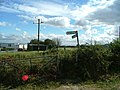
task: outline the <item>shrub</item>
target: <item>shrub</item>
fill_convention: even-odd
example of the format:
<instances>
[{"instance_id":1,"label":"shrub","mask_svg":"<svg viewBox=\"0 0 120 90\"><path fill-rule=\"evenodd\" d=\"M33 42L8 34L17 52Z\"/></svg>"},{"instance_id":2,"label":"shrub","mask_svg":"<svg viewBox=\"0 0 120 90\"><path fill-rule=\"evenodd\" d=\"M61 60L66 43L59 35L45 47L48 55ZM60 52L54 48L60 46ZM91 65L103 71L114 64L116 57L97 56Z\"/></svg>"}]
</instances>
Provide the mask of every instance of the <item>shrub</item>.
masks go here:
<instances>
[{"instance_id":1,"label":"shrub","mask_svg":"<svg viewBox=\"0 0 120 90\"><path fill-rule=\"evenodd\" d=\"M120 39L116 39L118 40L114 40L113 43L110 43L109 48L111 51L113 55L112 55L111 59L111 63L109 67L109 70L114 73L120 73Z\"/></svg>"},{"instance_id":2,"label":"shrub","mask_svg":"<svg viewBox=\"0 0 120 90\"><path fill-rule=\"evenodd\" d=\"M108 73L109 59L108 61L110 53L108 49L103 47L103 46L96 45L94 46L87 46L83 47L76 51L66 51L70 53L65 53L65 54L61 61L60 68L62 77L73 78L79 78L83 80L87 80L90 79L95 80L99 79L100 76L105 74ZM78 60L76 63L76 53L78 58L77 60Z\"/></svg>"}]
</instances>

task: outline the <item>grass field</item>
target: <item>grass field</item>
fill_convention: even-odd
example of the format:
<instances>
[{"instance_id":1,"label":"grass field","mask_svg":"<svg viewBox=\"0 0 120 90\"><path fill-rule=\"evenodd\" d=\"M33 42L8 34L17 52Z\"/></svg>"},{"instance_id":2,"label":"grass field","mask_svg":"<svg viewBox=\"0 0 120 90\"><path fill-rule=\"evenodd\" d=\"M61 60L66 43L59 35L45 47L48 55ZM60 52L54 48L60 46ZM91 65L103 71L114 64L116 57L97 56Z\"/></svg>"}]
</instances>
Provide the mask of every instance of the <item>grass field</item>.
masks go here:
<instances>
[{"instance_id":1,"label":"grass field","mask_svg":"<svg viewBox=\"0 0 120 90\"><path fill-rule=\"evenodd\" d=\"M30 81L29 79L29 82L23 82L16 86L14 84L14 86L3 84L1 82L0 86L0 90L9 90L7 89L16 90L120 90L120 75L114 74L113 75L108 77L109 78L101 78L105 80L99 80L95 82L89 80L85 81L79 81L79 79L77 80L73 79L75 80L64 79L56 80L52 80L44 81L42 82L38 80L40 79L38 79L34 81ZM24 66L29 66L28 68L30 68L30 59L29 58L37 57L41 56L52 55L50 56L55 55L56 51L55 53L51 51L51 52L44 51L40 51L39 53L36 51L33 51L29 52L6 52L0 53L0 60L15 59L20 59L28 58L28 61L26 62L27 59L25 60L18 60L15 64L15 65L19 65L21 69ZM70 51L74 51L76 49L72 48L67 48L66 50L63 48L59 48L59 54L61 55L60 59L61 57L62 59L67 52L68 56L72 55ZM35 59L31 59L33 60L31 61L32 65L36 65L40 66L40 62L44 59L37 58L33 58ZM10 76L9 71L7 68L12 68L10 67L4 67L8 70L4 70L9 73L6 74ZM14 79L13 77L9 77L8 80L9 78ZM67 59L69 59L71 60L69 56ZM14 70L12 71L13 67L11 70L12 73ZM13 80L12 80L9 82L13 82ZM5 78L6 80L7 82L7 78ZM33 68L36 69L36 68L37 67ZM25 70L25 68L22 69ZM35 75L34 78L36 78ZM4 76L4 71L3 74ZM48 68L50 68L49 66Z\"/></svg>"},{"instance_id":2,"label":"grass field","mask_svg":"<svg viewBox=\"0 0 120 90\"><path fill-rule=\"evenodd\" d=\"M46 82L37 84L38 83L33 83L25 84L25 83L22 85L11 89L12 90L120 90L120 78L117 77L117 76L113 76L115 77L112 77L105 81L100 81L94 82L90 81L77 83L70 83L72 82L68 80L64 81L55 82L55 81ZM10 89L10 87L10 86L8 87L1 85L1 89L0 87L1 90L7 89L5 90Z\"/></svg>"}]
</instances>

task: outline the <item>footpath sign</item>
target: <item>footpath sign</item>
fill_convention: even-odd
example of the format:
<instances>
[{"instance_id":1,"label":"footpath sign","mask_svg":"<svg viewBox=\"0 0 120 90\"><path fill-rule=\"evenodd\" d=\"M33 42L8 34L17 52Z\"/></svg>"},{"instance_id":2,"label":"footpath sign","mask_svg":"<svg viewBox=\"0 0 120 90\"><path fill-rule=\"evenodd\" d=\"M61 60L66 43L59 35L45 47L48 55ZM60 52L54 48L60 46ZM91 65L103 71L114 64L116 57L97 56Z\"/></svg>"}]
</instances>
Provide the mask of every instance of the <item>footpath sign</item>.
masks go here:
<instances>
[{"instance_id":1,"label":"footpath sign","mask_svg":"<svg viewBox=\"0 0 120 90\"><path fill-rule=\"evenodd\" d=\"M78 50L77 51L78 53L79 47L79 42L78 31L69 31L65 33L68 35L73 34L75 35L72 36L72 40L73 39L77 37L77 42ZM76 63L78 60L78 54L77 52L76 54Z\"/></svg>"},{"instance_id":2,"label":"footpath sign","mask_svg":"<svg viewBox=\"0 0 120 90\"><path fill-rule=\"evenodd\" d=\"M75 34L77 33L77 31L69 31L65 33L68 35L73 34Z\"/></svg>"},{"instance_id":3,"label":"footpath sign","mask_svg":"<svg viewBox=\"0 0 120 90\"><path fill-rule=\"evenodd\" d=\"M76 34L72 36L72 39L77 37L77 34Z\"/></svg>"},{"instance_id":4,"label":"footpath sign","mask_svg":"<svg viewBox=\"0 0 120 90\"><path fill-rule=\"evenodd\" d=\"M72 40L73 39L77 37L77 44L79 49L79 40L78 35L78 31L69 31L65 33L68 35L75 34L72 36Z\"/></svg>"}]
</instances>

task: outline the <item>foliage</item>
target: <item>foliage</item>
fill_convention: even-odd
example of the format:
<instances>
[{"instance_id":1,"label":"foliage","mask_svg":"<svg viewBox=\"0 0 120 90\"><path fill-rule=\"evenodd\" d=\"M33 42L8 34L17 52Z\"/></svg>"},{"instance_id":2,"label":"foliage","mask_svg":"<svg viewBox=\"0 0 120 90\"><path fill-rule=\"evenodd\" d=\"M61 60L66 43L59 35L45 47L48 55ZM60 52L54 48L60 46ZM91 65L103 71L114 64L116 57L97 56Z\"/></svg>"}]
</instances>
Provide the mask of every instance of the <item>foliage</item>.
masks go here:
<instances>
[{"instance_id":1,"label":"foliage","mask_svg":"<svg viewBox=\"0 0 120 90\"><path fill-rule=\"evenodd\" d=\"M48 46L48 49L50 49L54 47L56 45L54 41L49 39L46 39L44 42L44 44Z\"/></svg>"},{"instance_id":2,"label":"foliage","mask_svg":"<svg viewBox=\"0 0 120 90\"><path fill-rule=\"evenodd\" d=\"M64 56L61 60L60 68L61 70L61 74L63 77L70 78L79 78L83 80L87 80L90 79L94 80L98 80L100 76L105 74L108 73L109 60L108 60L110 56L109 57L110 52L107 50L109 49L107 49L102 46L97 46L98 45L94 46L86 46L81 48L75 52L76 51L67 51ZM75 58L78 57L78 59Z\"/></svg>"},{"instance_id":3,"label":"foliage","mask_svg":"<svg viewBox=\"0 0 120 90\"><path fill-rule=\"evenodd\" d=\"M89 46L84 48L80 48L80 50L78 52L78 59L79 57L78 61L77 65L78 64L77 68L78 68L77 72L79 72L79 75L77 76L82 76L83 79L88 79L86 78L91 79L95 80L94 81L98 80L101 75L106 75L104 74L108 73L108 68L109 64L108 60L110 52L105 48L102 46L97 45L93 46Z\"/></svg>"},{"instance_id":4,"label":"foliage","mask_svg":"<svg viewBox=\"0 0 120 90\"><path fill-rule=\"evenodd\" d=\"M39 45L40 49L40 50L44 50L54 48L52 47L56 46L56 42L54 40L48 39L43 40L45 41L39 41L40 47ZM37 39L33 39L33 41L32 39L28 45L28 50L30 51L34 51L38 50L38 40Z\"/></svg>"},{"instance_id":5,"label":"foliage","mask_svg":"<svg viewBox=\"0 0 120 90\"><path fill-rule=\"evenodd\" d=\"M120 54L120 39L116 39L118 40L113 40L115 41L111 42L109 46L112 52L117 55Z\"/></svg>"},{"instance_id":6,"label":"foliage","mask_svg":"<svg viewBox=\"0 0 120 90\"><path fill-rule=\"evenodd\" d=\"M38 82L40 78L49 80L53 78L54 80L56 77L56 73L57 71L56 66L56 62L53 62L53 64L50 64L49 67L45 68L40 68L45 64L46 60L43 60L36 57L43 56L44 56L43 52L38 53L36 52L32 53L34 52L29 53L31 52L19 52L17 53L4 53L0 55L1 58L0 63L0 74L1 72L0 76L2 77L0 80L0 85L1 83L3 84L9 86L7 85L12 85L13 87L19 85L23 84L25 82L23 81L21 80L22 76L28 74L29 76L29 80L27 81L26 82L27 83L33 82L38 80ZM31 60L30 57L35 59L33 59ZM52 54L52 53L53 52L49 53ZM3 61L5 62L2 62Z\"/></svg>"},{"instance_id":7,"label":"foliage","mask_svg":"<svg viewBox=\"0 0 120 90\"><path fill-rule=\"evenodd\" d=\"M107 78L105 77L109 74L112 74L110 75L117 73L118 75L120 72L120 53L118 49L119 49L119 41L115 41L108 46L110 47L101 46L103 45L90 45L92 46L86 45L81 45L79 49L75 48L70 49L59 49L59 52L56 51L58 51L58 47L57 49L53 48L53 49L42 52L22 52L10 53L6 53L0 54L0 63L1 63L2 60L8 60L11 64L16 66L20 68L21 70L19 74L19 70L13 67L8 64L0 64L0 81L1 84L14 85L16 86L25 83L29 83L33 82L37 83L42 81L51 81L65 79L63 80L70 79L81 81L86 81L91 80L96 81L100 79L103 80ZM57 60L46 66L48 67L40 68L47 62L46 60L37 58L38 59L33 59L32 62L29 61L31 60L26 58L28 58L43 56L49 55L52 56L58 54L57 59ZM27 82L20 81L22 80L16 76L20 75L20 77L25 74L29 74L30 78ZM17 59L24 59L25 57L26 59L25 61L19 61L21 60L14 61ZM50 40L49 40L44 41L48 44ZM56 66L59 64L59 67ZM31 63L33 64L31 65L30 63Z\"/></svg>"},{"instance_id":8,"label":"foliage","mask_svg":"<svg viewBox=\"0 0 120 90\"><path fill-rule=\"evenodd\" d=\"M56 46L60 46L62 42L61 39L57 38L55 38L51 41L54 41Z\"/></svg>"},{"instance_id":9,"label":"foliage","mask_svg":"<svg viewBox=\"0 0 120 90\"><path fill-rule=\"evenodd\" d=\"M30 44L38 44L38 40L36 39L34 39L30 41ZM44 42L43 41L39 41L40 44L44 44Z\"/></svg>"},{"instance_id":10,"label":"foliage","mask_svg":"<svg viewBox=\"0 0 120 90\"><path fill-rule=\"evenodd\" d=\"M7 51L14 50L14 48L7 48L3 47L5 48L1 48L1 51Z\"/></svg>"},{"instance_id":11,"label":"foliage","mask_svg":"<svg viewBox=\"0 0 120 90\"><path fill-rule=\"evenodd\" d=\"M46 39L44 42L45 45L53 45L54 47L55 43L55 42L49 39Z\"/></svg>"},{"instance_id":12,"label":"foliage","mask_svg":"<svg viewBox=\"0 0 120 90\"><path fill-rule=\"evenodd\" d=\"M109 47L113 55L112 54L111 61L111 65L109 67L110 71L114 73L117 72L115 73L120 73L120 39L116 39L118 40L115 40L111 43L110 43Z\"/></svg>"}]
</instances>

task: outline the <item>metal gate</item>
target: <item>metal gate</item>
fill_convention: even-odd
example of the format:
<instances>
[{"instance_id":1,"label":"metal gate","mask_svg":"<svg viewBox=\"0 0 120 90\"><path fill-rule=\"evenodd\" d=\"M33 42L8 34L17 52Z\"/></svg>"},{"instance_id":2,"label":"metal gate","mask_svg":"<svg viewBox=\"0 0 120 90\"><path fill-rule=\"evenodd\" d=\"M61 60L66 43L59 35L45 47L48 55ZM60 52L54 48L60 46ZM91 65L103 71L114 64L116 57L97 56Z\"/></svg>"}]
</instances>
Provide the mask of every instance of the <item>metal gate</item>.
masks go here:
<instances>
[{"instance_id":1,"label":"metal gate","mask_svg":"<svg viewBox=\"0 0 120 90\"><path fill-rule=\"evenodd\" d=\"M15 72L18 73L18 74L21 80L22 75L28 75L32 78L36 77L38 78L35 78L40 80L47 77L47 78L51 78L51 76L47 74L54 74L52 78L54 77L55 80L57 73L59 69L58 53L59 52L55 52L55 54L51 55L47 54L45 54L49 52L44 53L43 55L36 57L29 58L15 59L9 59L9 58L5 60L0 61L0 68L1 66L4 70L5 69L6 72L9 72L11 69L14 74ZM22 74L20 77L21 72ZM52 69L54 70L51 70Z\"/></svg>"}]
</instances>

